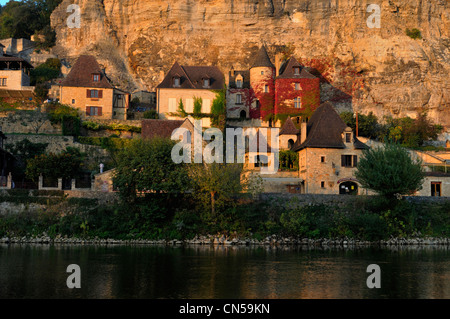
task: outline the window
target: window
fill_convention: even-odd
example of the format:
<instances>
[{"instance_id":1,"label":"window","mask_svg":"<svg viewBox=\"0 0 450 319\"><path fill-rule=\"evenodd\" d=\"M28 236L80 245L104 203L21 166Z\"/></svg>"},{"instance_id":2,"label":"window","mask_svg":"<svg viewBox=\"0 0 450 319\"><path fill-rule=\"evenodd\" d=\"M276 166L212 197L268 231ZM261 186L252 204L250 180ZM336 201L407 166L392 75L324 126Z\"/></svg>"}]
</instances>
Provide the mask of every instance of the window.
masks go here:
<instances>
[{"instance_id":1,"label":"window","mask_svg":"<svg viewBox=\"0 0 450 319\"><path fill-rule=\"evenodd\" d=\"M294 69L294 75L300 75L300 67L297 66L297 67L292 68Z\"/></svg>"},{"instance_id":2,"label":"window","mask_svg":"<svg viewBox=\"0 0 450 319\"><path fill-rule=\"evenodd\" d=\"M99 82L100 80L100 75L98 74L93 74L93 81L95 82Z\"/></svg>"},{"instance_id":3,"label":"window","mask_svg":"<svg viewBox=\"0 0 450 319\"><path fill-rule=\"evenodd\" d=\"M102 107L92 107L88 106L86 109L86 115L89 116L102 116Z\"/></svg>"},{"instance_id":4,"label":"window","mask_svg":"<svg viewBox=\"0 0 450 319\"><path fill-rule=\"evenodd\" d=\"M325 188L325 182L323 181L321 181L321 188Z\"/></svg>"},{"instance_id":5,"label":"window","mask_svg":"<svg viewBox=\"0 0 450 319\"><path fill-rule=\"evenodd\" d=\"M295 83L294 86L295 86L295 90L298 90L296 91L301 90L300 83Z\"/></svg>"},{"instance_id":6,"label":"window","mask_svg":"<svg viewBox=\"0 0 450 319\"><path fill-rule=\"evenodd\" d=\"M236 104L242 104L242 94L237 94L236 97Z\"/></svg>"},{"instance_id":7,"label":"window","mask_svg":"<svg viewBox=\"0 0 450 319\"><path fill-rule=\"evenodd\" d=\"M294 107L297 108L301 108L301 99L302 98L298 97L294 99Z\"/></svg>"},{"instance_id":8,"label":"window","mask_svg":"<svg viewBox=\"0 0 450 319\"><path fill-rule=\"evenodd\" d=\"M87 98L102 98L102 90L87 90Z\"/></svg>"},{"instance_id":9,"label":"window","mask_svg":"<svg viewBox=\"0 0 450 319\"><path fill-rule=\"evenodd\" d=\"M203 79L203 87L207 88L208 87L210 86L210 80L208 79Z\"/></svg>"},{"instance_id":10,"label":"window","mask_svg":"<svg viewBox=\"0 0 450 319\"><path fill-rule=\"evenodd\" d=\"M120 94L116 96L119 98L117 99L121 100L122 99L122 95Z\"/></svg>"},{"instance_id":11,"label":"window","mask_svg":"<svg viewBox=\"0 0 450 319\"><path fill-rule=\"evenodd\" d=\"M346 144L347 143L351 143L351 133L345 133Z\"/></svg>"},{"instance_id":12,"label":"window","mask_svg":"<svg viewBox=\"0 0 450 319\"><path fill-rule=\"evenodd\" d=\"M238 88L242 88L242 81L243 80L239 79L237 80L236 81L236 87Z\"/></svg>"},{"instance_id":13,"label":"window","mask_svg":"<svg viewBox=\"0 0 450 319\"><path fill-rule=\"evenodd\" d=\"M321 163L325 163L325 156L321 156L320 161Z\"/></svg>"},{"instance_id":14,"label":"window","mask_svg":"<svg viewBox=\"0 0 450 319\"><path fill-rule=\"evenodd\" d=\"M194 105L193 99L191 98L187 98L189 99L186 99L185 111L188 113L193 113Z\"/></svg>"},{"instance_id":15,"label":"window","mask_svg":"<svg viewBox=\"0 0 450 319\"><path fill-rule=\"evenodd\" d=\"M0 86L4 86L3 87L7 86L7 78L1 78L0 81Z\"/></svg>"},{"instance_id":16,"label":"window","mask_svg":"<svg viewBox=\"0 0 450 319\"><path fill-rule=\"evenodd\" d=\"M438 197L442 196L441 191L441 182L431 182L431 196Z\"/></svg>"},{"instance_id":17,"label":"window","mask_svg":"<svg viewBox=\"0 0 450 319\"><path fill-rule=\"evenodd\" d=\"M356 167L357 165L357 155L342 155L341 158L341 166L344 167Z\"/></svg>"},{"instance_id":18,"label":"window","mask_svg":"<svg viewBox=\"0 0 450 319\"><path fill-rule=\"evenodd\" d=\"M264 75L264 71L261 71L261 75Z\"/></svg>"},{"instance_id":19,"label":"window","mask_svg":"<svg viewBox=\"0 0 450 319\"><path fill-rule=\"evenodd\" d=\"M72 104L75 104L76 100L74 99L72 99Z\"/></svg>"},{"instance_id":20,"label":"window","mask_svg":"<svg viewBox=\"0 0 450 319\"><path fill-rule=\"evenodd\" d=\"M169 98L168 101L168 108L170 113L173 113L177 111L177 102L176 98Z\"/></svg>"},{"instance_id":21,"label":"window","mask_svg":"<svg viewBox=\"0 0 450 319\"><path fill-rule=\"evenodd\" d=\"M267 85L265 85L264 90L265 93L269 93L269 86Z\"/></svg>"},{"instance_id":22,"label":"window","mask_svg":"<svg viewBox=\"0 0 450 319\"><path fill-rule=\"evenodd\" d=\"M174 87L179 87L181 82L180 83L180 78L178 77L176 77L173 79Z\"/></svg>"}]
</instances>

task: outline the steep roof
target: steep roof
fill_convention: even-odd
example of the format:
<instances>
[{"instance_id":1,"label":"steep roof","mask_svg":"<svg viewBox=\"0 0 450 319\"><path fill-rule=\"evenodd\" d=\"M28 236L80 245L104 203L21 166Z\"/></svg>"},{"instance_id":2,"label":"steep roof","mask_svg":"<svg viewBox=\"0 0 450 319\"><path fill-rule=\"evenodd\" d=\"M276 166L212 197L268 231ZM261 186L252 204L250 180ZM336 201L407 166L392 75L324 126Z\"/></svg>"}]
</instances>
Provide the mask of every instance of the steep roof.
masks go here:
<instances>
[{"instance_id":1,"label":"steep roof","mask_svg":"<svg viewBox=\"0 0 450 319\"><path fill-rule=\"evenodd\" d=\"M239 71L234 71L234 76L230 70L229 77L229 88L236 89L236 80L239 75L241 75L243 79L242 88L249 88L251 87L250 82L250 71L249 71L237 70Z\"/></svg>"},{"instance_id":2,"label":"steep roof","mask_svg":"<svg viewBox=\"0 0 450 319\"><path fill-rule=\"evenodd\" d=\"M290 117L288 117L281 129L279 135L297 135L299 132L299 130L295 125Z\"/></svg>"},{"instance_id":3,"label":"steep roof","mask_svg":"<svg viewBox=\"0 0 450 319\"><path fill-rule=\"evenodd\" d=\"M180 84L179 88L184 89L205 89L203 86L203 79L210 79L210 86L206 89L217 90L223 89L225 83L223 74L217 67L213 66L182 66L176 61L164 79L156 88L174 88L173 83L173 77L180 77Z\"/></svg>"},{"instance_id":4,"label":"steep roof","mask_svg":"<svg viewBox=\"0 0 450 319\"><path fill-rule=\"evenodd\" d=\"M342 134L347 126L340 117L330 102L325 102L318 107L311 117L307 125L307 139L302 143L298 139L292 149L294 151L300 151L300 150L308 147L313 148L336 148L341 149L346 148L342 138ZM354 136L354 147L357 149L363 149L368 147Z\"/></svg>"},{"instance_id":5,"label":"steep roof","mask_svg":"<svg viewBox=\"0 0 450 319\"><path fill-rule=\"evenodd\" d=\"M251 68L260 67L268 67L275 68L274 64L271 61L268 54L265 46L263 45L258 52L255 57L251 65Z\"/></svg>"},{"instance_id":6,"label":"steep roof","mask_svg":"<svg viewBox=\"0 0 450 319\"><path fill-rule=\"evenodd\" d=\"M86 87L99 88L112 89L113 87L103 73L95 57L88 55L81 55L77 60L66 78L62 81L61 86L78 87ZM100 81L96 82L93 81L93 74L100 74Z\"/></svg>"},{"instance_id":7,"label":"steep roof","mask_svg":"<svg viewBox=\"0 0 450 319\"><path fill-rule=\"evenodd\" d=\"M151 139L157 137L166 138L170 139L174 130L182 126L192 131L193 127L191 122L187 119L183 120L170 120L150 119L146 119L142 121L142 138L147 139Z\"/></svg>"},{"instance_id":8,"label":"steep roof","mask_svg":"<svg viewBox=\"0 0 450 319\"><path fill-rule=\"evenodd\" d=\"M290 78L288 79L303 78L313 79L317 78L317 77L308 72L305 67L304 67L293 57L292 57L285 63L284 63L280 70L280 75L276 78ZM299 74L295 74L294 69L294 67L298 67L301 69L300 70Z\"/></svg>"}]
</instances>

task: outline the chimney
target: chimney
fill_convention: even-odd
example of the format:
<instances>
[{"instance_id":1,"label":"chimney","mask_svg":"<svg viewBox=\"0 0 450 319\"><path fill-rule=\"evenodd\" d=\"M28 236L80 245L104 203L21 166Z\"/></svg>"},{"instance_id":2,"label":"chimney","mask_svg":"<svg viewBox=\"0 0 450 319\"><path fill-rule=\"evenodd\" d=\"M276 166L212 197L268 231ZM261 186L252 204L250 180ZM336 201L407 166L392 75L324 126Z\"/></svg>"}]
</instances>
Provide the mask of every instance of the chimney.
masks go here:
<instances>
[{"instance_id":1,"label":"chimney","mask_svg":"<svg viewBox=\"0 0 450 319\"><path fill-rule=\"evenodd\" d=\"M283 58L281 53L277 53L275 56L275 64L276 72L276 76L279 76L280 74L280 72L281 66L283 62Z\"/></svg>"},{"instance_id":2,"label":"chimney","mask_svg":"<svg viewBox=\"0 0 450 319\"><path fill-rule=\"evenodd\" d=\"M307 122L303 120L302 119L301 126L301 133L300 140L301 138L300 142L303 143L304 143L307 137Z\"/></svg>"}]
</instances>

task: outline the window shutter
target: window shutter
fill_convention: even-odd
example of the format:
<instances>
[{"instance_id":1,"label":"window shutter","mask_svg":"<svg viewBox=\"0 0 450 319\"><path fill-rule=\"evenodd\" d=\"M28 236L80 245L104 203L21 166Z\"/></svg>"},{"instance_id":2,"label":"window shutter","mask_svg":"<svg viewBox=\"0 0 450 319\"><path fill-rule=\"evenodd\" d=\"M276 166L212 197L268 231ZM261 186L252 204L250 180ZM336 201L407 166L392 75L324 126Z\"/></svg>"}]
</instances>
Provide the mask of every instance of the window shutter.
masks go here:
<instances>
[{"instance_id":1,"label":"window shutter","mask_svg":"<svg viewBox=\"0 0 450 319\"><path fill-rule=\"evenodd\" d=\"M353 167L356 167L358 163L357 155L354 155L353 158Z\"/></svg>"},{"instance_id":2,"label":"window shutter","mask_svg":"<svg viewBox=\"0 0 450 319\"><path fill-rule=\"evenodd\" d=\"M89 98L91 97L91 89L90 91L88 88L86 97Z\"/></svg>"},{"instance_id":3,"label":"window shutter","mask_svg":"<svg viewBox=\"0 0 450 319\"><path fill-rule=\"evenodd\" d=\"M345 167L345 155L341 155L341 166L344 167Z\"/></svg>"},{"instance_id":4,"label":"window shutter","mask_svg":"<svg viewBox=\"0 0 450 319\"><path fill-rule=\"evenodd\" d=\"M86 107L86 115L90 116L90 107Z\"/></svg>"},{"instance_id":5,"label":"window shutter","mask_svg":"<svg viewBox=\"0 0 450 319\"><path fill-rule=\"evenodd\" d=\"M98 107L98 116L102 116L102 107Z\"/></svg>"},{"instance_id":6,"label":"window shutter","mask_svg":"<svg viewBox=\"0 0 450 319\"><path fill-rule=\"evenodd\" d=\"M98 98L102 98L103 97L102 92L104 91L100 90L98 92Z\"/></svg>"}]
</instances>

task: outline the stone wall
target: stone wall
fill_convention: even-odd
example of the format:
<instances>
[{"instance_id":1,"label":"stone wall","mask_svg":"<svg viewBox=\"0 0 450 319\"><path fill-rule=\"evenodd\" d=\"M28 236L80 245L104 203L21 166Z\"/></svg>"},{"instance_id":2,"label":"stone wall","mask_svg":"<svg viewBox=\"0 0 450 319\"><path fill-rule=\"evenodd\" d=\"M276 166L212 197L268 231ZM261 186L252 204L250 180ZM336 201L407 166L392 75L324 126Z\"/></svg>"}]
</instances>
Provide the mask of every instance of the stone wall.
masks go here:
<instances>
[{"instance_id":1,"label":"stone wall","mask_svg":"<svg viewBox=\"0 0 450 319\"><path fill-rule=\"evenodd\" d=\"M286 193L282 194L278 193L264 193L260 195L260 200L274 202L278 200L284 203L290 203L297 206L316 205L324 204L329 205L336 205L341 207L350 204L355 204L371 197L369 196L352 196L348 195L308 194L292 194ZM441 203L450 202L450 197L438 197L416 196L408 196L410 197L405 197L407 201L419 203Z\"/></svg>"},{"instance_id":2,"label":"stone wall","mask_svg":"<svg viewBox=\"0 0 450 319\"><path fill-rule=\"evenodd\" d=\"M31 143L49 143L45 152L50 153L58 154L62 152L68 148L66 147L73 147L78 148L81 152L92 153L97 153L97 155L107 157L108 155L107 151L97 146L83 144L75 142L73 136L32 135L16 135L6 134L7 138L4 144L14 144L27 138Z\"/></svg>"},{"instance_id":3,"label":"stone wall","mask_svg":"<svg viewBox=\"0 0 450 319\"><path fill-rule=\"evenodd\" d=\"M12 133L29 134L36 134L36 130L38 127L38 134L62 134L62 130L61 125L53 125L48 119L44 113L39 114L28 111L20 111L6 112L0 113L0 126L2 130L5 134Z\"/></svg>"}]
</instances>

